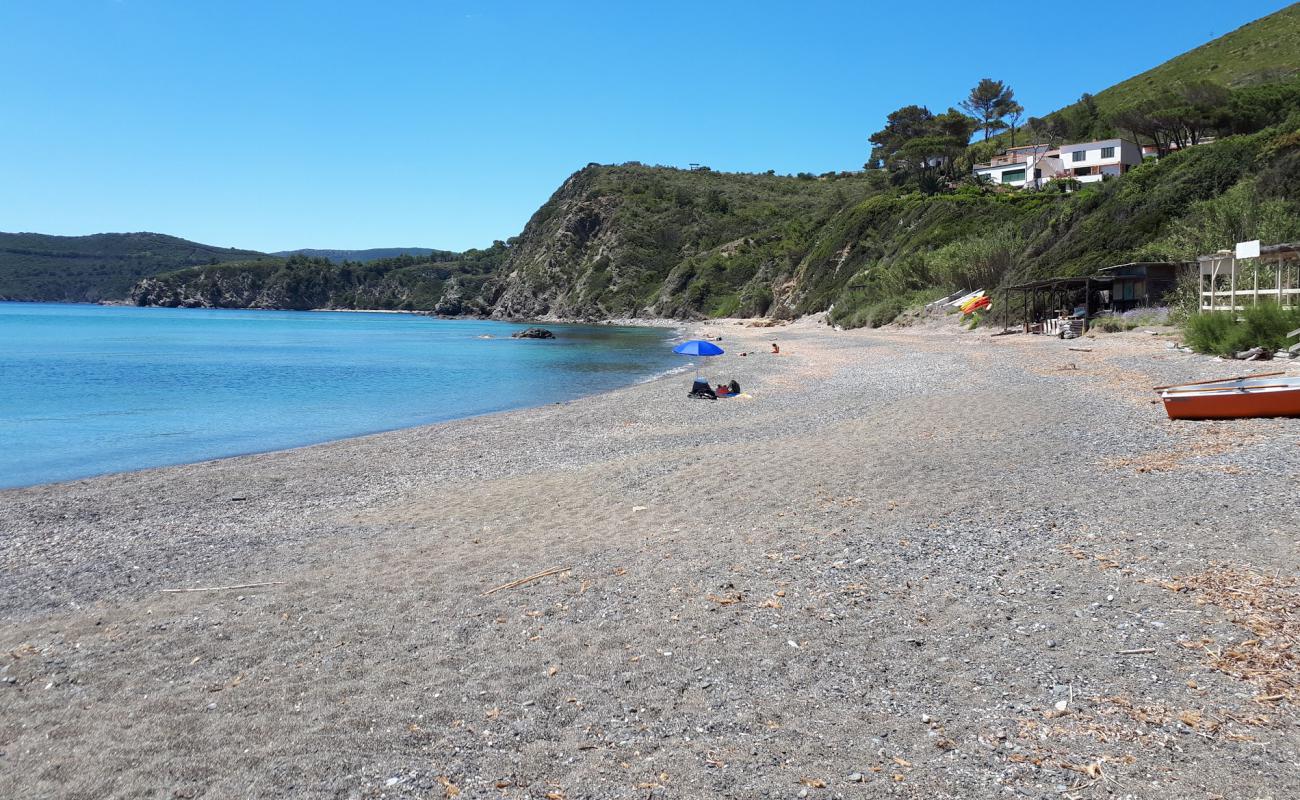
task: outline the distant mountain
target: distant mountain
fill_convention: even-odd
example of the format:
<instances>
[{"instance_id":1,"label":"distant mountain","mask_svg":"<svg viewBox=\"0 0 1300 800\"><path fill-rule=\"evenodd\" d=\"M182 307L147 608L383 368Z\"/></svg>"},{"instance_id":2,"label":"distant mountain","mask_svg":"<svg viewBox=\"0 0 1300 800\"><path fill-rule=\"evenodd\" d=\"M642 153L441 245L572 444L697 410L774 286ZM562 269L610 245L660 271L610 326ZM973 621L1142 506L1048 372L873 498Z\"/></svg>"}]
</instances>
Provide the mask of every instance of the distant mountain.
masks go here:
<instances>
[{"instance_id":1,"label":"distant mountain","mask_svg":"<svg viewBox=\"0 0 1300 800\"><path fill-rule=\"evenodd\" d=\"M375 248L359 250L316 249L306 248L294 250L278 251L272 254L284 257L299 254L314 258L324 258L335 263L347 261L365 263L382 259L395 258L402 255L421 256L431 256L440 255L454 258L455 252L418 247L395 247L393 248Z\"/></svg>"},{"instance_id":2,"label":"distant mountain","mask_svg":"<svg viewBox=\"0 0 1300 800\"><path fill-rule=\"evenodd\" d=\"M222 248L155 233L109 233L84 236L56 236L33 233L0 233L0 299L70 302L88 302L125 298L134 284L143 277L193 266L215 264L237 260L246 261L267 257L256 251Z\"/></svg>"}]
</instances>

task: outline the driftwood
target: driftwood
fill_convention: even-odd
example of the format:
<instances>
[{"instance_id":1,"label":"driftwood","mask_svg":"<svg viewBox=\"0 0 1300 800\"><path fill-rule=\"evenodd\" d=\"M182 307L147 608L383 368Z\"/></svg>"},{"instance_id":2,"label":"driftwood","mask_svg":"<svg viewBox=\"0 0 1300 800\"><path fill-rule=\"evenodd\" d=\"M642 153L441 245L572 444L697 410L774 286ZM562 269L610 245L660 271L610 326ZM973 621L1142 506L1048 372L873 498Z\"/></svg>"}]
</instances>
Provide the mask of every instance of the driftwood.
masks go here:
<instances>
[{"instance_id":1,"label":"driftwood","mask_svg":"<svg viewBox=\"0 0 1300 800\"><path fill-rule=\"evenodd\" d=\"M284 584L284 581L270 581L254 583L209 587L187 588L170 588L159 590L164 593L178 593L201 592L230 590L237 589L254 588L267 586Z\"/></svg>"},{"instance_id":2,"label":"driftwood","mask_svg":"<svg viewBox=\"0 0 1300 800\"><path fill-rule=\"evenodd\" d=\"M1114 654L1119 655L1127 655L1144 654L1155 653L1157 649L1148 647L1149 648L1140 648L1118 651Z\"/></svg>"},{"instance_id":3,"label":"driftwood","mask_svg":"<svg viewBox=\"0 0 1300 800\"><path fill-rule=\"evenodd\" d=\"M487 596L500 591L517 587L559 573L570 571L571 567L566 566L553 568L500 585L484 592L482 596Z\"/></svg>"},{"instance_id":4,"label":"driftwood","mask_svg":"<svg viewBox=\"0 0 1300 800\"><path fill-rule=\"evenodd\" d=\"M1070 347L1066 349L1071 351L1082 352L1092 352L1092 348L1080 348Z\"/></svg>"}]
</instances>

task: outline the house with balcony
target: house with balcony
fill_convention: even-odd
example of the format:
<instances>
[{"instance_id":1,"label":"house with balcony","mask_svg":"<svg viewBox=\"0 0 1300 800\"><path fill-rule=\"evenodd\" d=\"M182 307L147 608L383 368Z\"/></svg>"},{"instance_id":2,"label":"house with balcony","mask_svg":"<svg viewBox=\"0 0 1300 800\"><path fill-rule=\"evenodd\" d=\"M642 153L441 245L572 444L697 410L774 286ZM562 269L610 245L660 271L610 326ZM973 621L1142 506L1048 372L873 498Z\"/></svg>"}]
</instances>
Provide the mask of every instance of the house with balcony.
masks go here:
<instances>
[{"instance_id":1,"label":"house with balcony","mask_svg":"<svg viewBox=\"0 0 1300 800\"><path fill-rule=\"evenodd\" d=\"M1141 164L1143 159L1141 149L1137 144L1121 139L1110 139L1092 142L1063 145L1059 147L1059 158L1063 171L1061 177L1070 178L1085 183L1099 182L1108 176L1118 176Z\"/></svg>"},{"instance_id":2,"label":"house with balcony","mask_svg":"<svg viewBox=\"0 0 1300 800\"><path fill-rule=\"evenodd\" d=\"M1057 176L1060 171L1060 165L1056 149L1046 144L1036 144L1009 148L1001 154L992 158L988 164L974 166L974 174L986 177L990 182L1000 185L1007 185L1019 188L1027 186L1038 188L1045 182Z\"/></svg>"},{"instance_id":3,"label":"house with balcony","mask_svg":"<svg viewBox=\"0 0 1300 800\"><path fill-rule=\"evenodd\" d=\"M974 174L987 177L991 183L1019 188L1040 188L1048 181L1059 178L1070 178L1085 183L1101 181L1107 176L1124 174L1143 160L1142 148L1133 143L1120 138L1099 141L1064 145L1057 147L1042 144L1014 147L991 159L989 163L974 166Z\"/></svg>"}]
</instances>

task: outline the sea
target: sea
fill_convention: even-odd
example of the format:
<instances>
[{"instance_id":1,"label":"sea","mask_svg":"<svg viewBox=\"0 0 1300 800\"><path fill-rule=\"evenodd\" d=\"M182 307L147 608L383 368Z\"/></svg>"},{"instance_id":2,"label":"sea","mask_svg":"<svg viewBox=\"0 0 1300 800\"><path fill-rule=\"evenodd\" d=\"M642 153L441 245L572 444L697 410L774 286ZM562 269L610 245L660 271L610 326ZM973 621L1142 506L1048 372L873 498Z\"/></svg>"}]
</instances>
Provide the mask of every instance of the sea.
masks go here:
<instances>
[{"instance_id":1,"label":"sea","mask_svg":"<svg viewBox=\"0 0 1300 800\"><path fill-rule=\"evenodd\" d=\"M554 340L513 339L510 335L528 326L494 321L452 320L396 313L181 309L0 302L0 487L17 487L307 445L336 439L569 400L641 381L685 365L671 350L674 331L656 328L546 324Z\"/></svg>"}]
</instances>

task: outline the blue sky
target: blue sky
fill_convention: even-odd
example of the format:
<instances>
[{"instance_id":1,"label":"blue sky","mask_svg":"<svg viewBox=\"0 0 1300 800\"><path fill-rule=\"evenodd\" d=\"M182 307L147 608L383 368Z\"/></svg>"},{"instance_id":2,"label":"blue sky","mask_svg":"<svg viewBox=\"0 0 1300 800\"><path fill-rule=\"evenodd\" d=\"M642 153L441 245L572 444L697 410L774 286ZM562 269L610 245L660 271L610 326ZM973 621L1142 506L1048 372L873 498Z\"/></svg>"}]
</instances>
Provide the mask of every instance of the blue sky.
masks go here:
<instances>
[{"instance_id":1,"label":"blue sky","mask_svg":"<svg viewBox=\"0 0 1300 800\"><path fill-rule=\"evenodd\" d=\"M216 245L261 249L425 246L462 250L514 235L568 174L591 161L684 165L695 161L721 170L811 172L860 168L869 151L867 139L891 109L913 102L944 110L984 75L1008 81L1031 116L1043 114L1287 5L1281 0L1187 1L1161 14L1155 6L1100 4L1044 6L945 2L604 2L161 0L0 0L0 230L66 234L152 229ZM1036 46L1016 42L1017 20L1046 17L1055 41Z\"/></svg>"}]
</instances>

